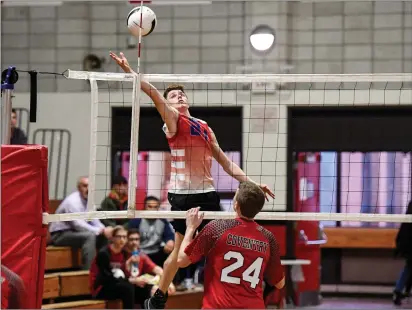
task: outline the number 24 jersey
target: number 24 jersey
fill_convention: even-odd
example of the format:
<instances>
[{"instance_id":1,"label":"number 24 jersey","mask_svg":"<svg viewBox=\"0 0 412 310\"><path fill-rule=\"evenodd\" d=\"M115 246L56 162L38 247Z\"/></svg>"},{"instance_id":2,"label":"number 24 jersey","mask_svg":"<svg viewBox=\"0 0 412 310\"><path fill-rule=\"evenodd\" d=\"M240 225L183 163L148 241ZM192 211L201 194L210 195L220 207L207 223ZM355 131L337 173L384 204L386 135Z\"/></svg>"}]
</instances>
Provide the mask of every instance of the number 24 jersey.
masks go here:
<instances>
[{"instance_id":1,"label":"number 24 jersey","mask_svg":"<svg viewBox=\"0 0 412 310\"><path fill-rule=\"evenodd\" d=\"M278 244L273 234L252 220L238 218L233 220L215 220L209 223L194 239L185 250L192 263L199 261L202 257L206 257L203 306L204 309L242 308L264 309L264 304L262 283L263 279L273 286L282 280L284 273L281 264Z\"/></svg>"}]
</instances>

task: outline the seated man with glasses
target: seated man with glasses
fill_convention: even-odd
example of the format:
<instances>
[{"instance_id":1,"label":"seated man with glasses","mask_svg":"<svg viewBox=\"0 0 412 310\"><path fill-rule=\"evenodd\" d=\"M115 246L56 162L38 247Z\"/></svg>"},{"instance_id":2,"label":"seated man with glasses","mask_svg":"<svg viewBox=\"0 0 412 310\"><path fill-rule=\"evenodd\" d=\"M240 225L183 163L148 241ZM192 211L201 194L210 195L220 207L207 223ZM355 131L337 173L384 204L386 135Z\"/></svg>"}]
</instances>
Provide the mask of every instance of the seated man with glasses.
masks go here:
<instances>
[{"instance_id":1,"label":"seated man with glasses","mask_svg":"<svg viewBox=\"0 0 412 310\"><path fill-rule=\"evenodd\" d=\"M139 231L135 229L130 229L128 232L128 239L125 248L130 256L126 263L126 268L130 276L129 281L135 285L135 294L136 298L135 302L138 304L143 304L144 300L150 297L158 289L157 285L161 275L163 274L163 269L157 265L144 253L140 250L140 241L141 239ZM173 294L175 291L174 285L172 283L169 288L169 294Z\"/></svg>"},{"instance_id":2,"label":"seated man with glasses","mask_svg":"<svg viewBox=\"0 0 412 310\"><path fill-rule=\"evenodd\" d=\"M140 234L140 247L141 251L148 255L153 262L158 266L162 266L170 253L173 251L174 245L174 232L169 222L164 219L132 219L128 224L128 229L137 229ZM160 207L160 201L157 197L149 196L145 198L144 204L147 211L158 211Z\"/></svg>"}]
</instances>

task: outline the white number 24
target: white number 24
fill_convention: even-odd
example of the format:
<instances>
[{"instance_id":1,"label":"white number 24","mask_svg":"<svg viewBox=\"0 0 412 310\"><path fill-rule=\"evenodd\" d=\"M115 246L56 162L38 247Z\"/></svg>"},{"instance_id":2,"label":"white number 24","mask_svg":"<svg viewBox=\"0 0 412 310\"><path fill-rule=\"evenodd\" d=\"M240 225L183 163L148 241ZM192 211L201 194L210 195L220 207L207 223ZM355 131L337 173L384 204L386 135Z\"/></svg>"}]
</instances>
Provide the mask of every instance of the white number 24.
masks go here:
<instances>
[{"instance_id":1,"label":"white number 24","mask_svg":"<svg viewBox=\"0 0 412 310\"><path fill-rule=\"evenodd\" d=\"M232 264L222 269L221 277L221 281L223 282L235 284L240 284L241 279L237 277L230 276L229 274L234 271L242 267L244 263L244 258L242 254L238 252L233 251L229 251L224 255L224 259L227 260L235 259L236 261ZM242 280L249 282L252 288L256 288L256 287L260 280L259 276L261 271L263 261L263 257L258 257L242 274Z\"/></svg>"}]
</instances>

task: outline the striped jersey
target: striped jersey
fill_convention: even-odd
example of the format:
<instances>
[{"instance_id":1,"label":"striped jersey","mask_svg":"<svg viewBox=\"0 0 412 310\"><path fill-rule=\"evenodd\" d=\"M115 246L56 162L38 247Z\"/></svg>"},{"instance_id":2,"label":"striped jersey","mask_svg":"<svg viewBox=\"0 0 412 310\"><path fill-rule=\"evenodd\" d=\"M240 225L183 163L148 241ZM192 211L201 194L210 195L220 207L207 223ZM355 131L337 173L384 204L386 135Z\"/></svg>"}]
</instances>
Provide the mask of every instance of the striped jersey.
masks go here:
<instances>
[{"instance_id":1,"label":"striped jersey","mask_svg":"<svg viewBox=\"0 0 412 310\"><path fill-rule=\"evenodd\" d=\"M211 130L207 123L199 119L179 114L177 125L177 131L173 137L167 139L171 152L171 175L170 180L169 193L180 194L194 194L215 191L213 180L211 173L212 164L211 135ZM166 134L167 127L164 124L163 129Z\"/></svg>"}]
</instances>

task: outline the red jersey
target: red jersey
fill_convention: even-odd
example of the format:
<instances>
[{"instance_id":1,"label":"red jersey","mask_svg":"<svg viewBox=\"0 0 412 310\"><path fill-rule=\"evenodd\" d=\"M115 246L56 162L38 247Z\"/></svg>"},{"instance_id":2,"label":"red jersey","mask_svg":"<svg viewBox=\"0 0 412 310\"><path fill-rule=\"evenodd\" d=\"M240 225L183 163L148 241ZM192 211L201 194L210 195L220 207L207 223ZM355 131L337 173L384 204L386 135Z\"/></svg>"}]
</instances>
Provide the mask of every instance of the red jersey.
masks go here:
<instances>
[{"instance_id":1,"label":"red jersey","mask_svg":"<svg viewBox=\"0 0 412 310\"><path fill-rule=\"evenodd\" d=\"M92 262L89 274L89 285L93 296L96 296L106 282L112 282L114 278L113 273L114 269L121 269L127 279L130 277L130 273L126 269L126 261L132 255L124 250L119 253L114 253L109 247L105 247L100 251ZM139 275L142 275L146 273L152 273L156 266L150 258L145 253L140 253L138 265L139 271Z\"/></svg>"},{"instance_id":2,"label":"red jersey","mask_svg":"<svg viewBox=\"0 0 412 310\"><path fill-rule=\"evenodd\" d=\"M263 279L273 286L282 280L284 274L280 259L278 244L273 234L252 220L247 220L238 218L233 220L215 220L206 225L204 229L198 234L185 250L192 263L199 261L201 257L206 256L203 305L204 309L242 308L261 309L265 308L262 284Z\"/></svg>"},{"instance_id":3,"label":"red jersey","mask_svg":"<svg viewBox=\"0 0 412 310\"><path fill-rule=\"evenodd\" d=\"M8 309L8 305L9 289L9 284L6 278L4 276L2 271L1 276L1 309Z\"/></svg>"},{"instance_id":4,"label":"red jersey","mask_svg":"<svg viewBox=\"0 0 412 310\"><path fill-rule=\"evenodd\" d=\"M205 121L191 117L188 117L179 113L177 124L177 131L173 137L168 139L168 143L171 150L171 172L169 192L177 194L192 194L209 192L214 190L213 180L211 172L212 162L212 154L210 142L211 140L211 130ZM166 125L164 125L163 130L166 131Z\"/></svg>"}]
</instances>

